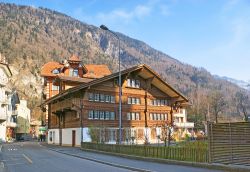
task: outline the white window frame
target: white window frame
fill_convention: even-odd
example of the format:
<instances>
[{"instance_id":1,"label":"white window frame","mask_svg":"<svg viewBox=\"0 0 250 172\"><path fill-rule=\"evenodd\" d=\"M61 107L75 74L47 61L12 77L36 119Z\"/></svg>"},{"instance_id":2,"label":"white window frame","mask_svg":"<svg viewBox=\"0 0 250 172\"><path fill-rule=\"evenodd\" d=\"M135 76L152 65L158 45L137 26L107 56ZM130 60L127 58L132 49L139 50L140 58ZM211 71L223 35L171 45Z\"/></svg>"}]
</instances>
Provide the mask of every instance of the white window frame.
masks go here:
<instances>
[{"instance_id":1,"label":"white window frame","mask_svg":"<svg viewBox=\"0 0 250 172\"><path fill-rule=\"evenodd\" d=\"M127 116L127 120L131 120L131 115L128 111Z\"/></svg>"},{"instance_id":2,"label":"white window frame","mask_svg":"<svg viewBox=\"0 0 250 172\"><path fill-rule=\"evenodd\" d=\"M93 110L89 110L88 116L89 117L87 118L92 120L94 117L94 111Z\"/></svg>"},{"instance_id":3,"label":"white window frame","mask_svg":"<svg viewBox=\"0 0 250 172\"><path fill-rule=\"evenodd\" d=\"M115 120L115 112L110 112L110 120Z\"/></svg>"},{"instance_id":4,"label":"white window frame","mask_svg":"<svg viewBox=\"0 0 250 172\"><path fill-rule=\"evenodd\" d=\"M130 97L128 97L128 104L131 104L132 102L132 98Z\"/></svg>"},{"instance_id":5,"label":"white window frame","mask_svg":"<svg viewBox=\"0 0 250 172\"><path fill-rule=\"evenodd\" d=\"M115 96L110 95L112 96L110 96L110 101L111 103L115 103Z\"/></svg>"},{"instance_id":6,"label":"white window frame","mask_svg":"<svg viewBox=\"0 0 250 172\"><path fill-rule=\"evenodd\" d=\"M100 94L100 102L105 102L105 95L104 94Z\"/></svg>"},{"instance_id":7,"label":"white window frame","mask_svg":"<svg viewBox=\"0 0 250 172\"><path fill-rule=\"evenodd\" d=\"M105 116L105 112L103 111L99 111L99 116L100 120L104 120Z\"/></svg>"},{"instance_id":8,"label":"white window frame","mask_svg":"<svg viewBox=\"0 0 250 172\"><path fill-rule=\"evenodd\" d=\"M94 94L92 93L88 93L88 97L89 101L94 101L95 99Z\"/></svg>"},{"instance_id":9,"label":"white window frame","mask_svg":"<svg viewBox=\"0 0 250 172\"><path fill-rule=\"evenodd\" d=\"M100 101L100 94L99 93L95 93L95 101L98 102Z\"/></svg>"},{"instance_id":10,"label":"white window frame","mask_svg":"<svg viewBox=\"0 0 250 172\"><path fill-rule=\"evenodd\" d=\"M109 111L105 111L105 120L110 120L110 112Z\"/></svg>"},{"instance_id":11,"label":"white window frame","mask_svg":"<svg viewBox=\"0 0 250 172\"><path fill-rule=\"evenodd\" d=\"M95 110L97 111L94 111L94 119L97 120L99 119L99 111Z\"/></svg>"}]
</instances>

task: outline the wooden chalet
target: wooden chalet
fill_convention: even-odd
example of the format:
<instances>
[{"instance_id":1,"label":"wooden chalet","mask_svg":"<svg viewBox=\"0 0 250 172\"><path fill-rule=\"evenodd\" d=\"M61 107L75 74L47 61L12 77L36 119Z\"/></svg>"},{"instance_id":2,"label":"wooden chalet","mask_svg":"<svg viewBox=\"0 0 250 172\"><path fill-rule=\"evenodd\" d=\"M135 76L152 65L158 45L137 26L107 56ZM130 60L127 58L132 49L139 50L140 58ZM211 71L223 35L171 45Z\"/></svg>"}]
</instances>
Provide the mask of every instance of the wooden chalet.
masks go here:
<instances>
[{"instance_id":1,"label":"wooden chalet","mask_svg":"<svg viewBox=\"0 0 250 172\"><path fill-rule=\"evenodd\" d=\"M109 75L91 80L91 79L86 82L82 82L77 86L62 91L58 94L46 100L41 106L48 106L48 126L49 130L48 143L53 144L76 146L80 146L80 141L89 142L101 142L111 144L117 143L118 139L119 117L118 113L119 105L119 90L118 81L119 73L115 73ZM122 143L127 144L158 143L163 133L163 126L171 125L173 121L173 111L176 107L188 102L188 99L167 83L154 71L146 65L139 65L122 71L121 70L122 88ZM58 77L60 79L64 81L67 79Z\"/></svg>"},{"instance_id":2,"label":"wooden chalet","mask_svg":"<svg viewBox=\"0 0 250 172\"><path fill-rule=\"evenodd\" d=\"M109 69L106 65L93 65L91 64L87 65L83 65L80 60L78 56L74 55L72 55L68 60L64 60L64 61L60 63L58 62L49 62L42 66L41 71L41 75L44 79L44 84L43 97L45 100L50 98L56 95L60 92L76 86L82 83L86 83L98 78L100 78L111 74L110 70ZM48 115L46 112L46 122L48 122Z\"/></svg>"}]
</instances>

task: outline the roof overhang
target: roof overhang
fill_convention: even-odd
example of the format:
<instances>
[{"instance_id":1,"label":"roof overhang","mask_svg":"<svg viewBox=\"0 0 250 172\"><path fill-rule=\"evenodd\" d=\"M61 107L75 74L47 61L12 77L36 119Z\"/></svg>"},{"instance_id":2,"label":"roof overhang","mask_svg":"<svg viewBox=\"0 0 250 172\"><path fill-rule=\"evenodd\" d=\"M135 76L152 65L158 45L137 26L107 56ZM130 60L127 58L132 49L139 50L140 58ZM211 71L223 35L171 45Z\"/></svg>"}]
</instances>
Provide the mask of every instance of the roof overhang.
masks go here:
<instances>
[{"instance_id":1,"label":"roof overhang","mask_svg":"<svg viewBox=\"0 0 250 172\"><path fill-rule=\"evenodd\" d=\"M153 78L152 83L152 84L160 90L174 99L173 105L175 103L181 104L186 103L187 103L188 99L183 95L163 80L159 75L146 65L144 64L145 65L140 65L129 68L122 71L121 72L122 77L132 72L138 71L138 75L143 78L146 79ZM96 79L87 83L83 83L78 86L71 88L60 93L50 98L40 105L43 106L61 98L62 98L67 95L71 94L80 90L88 88L93 85L98 84L111 79L119 77L119 72L113 74L97 79Z\"/></svg>"}]
</instances>

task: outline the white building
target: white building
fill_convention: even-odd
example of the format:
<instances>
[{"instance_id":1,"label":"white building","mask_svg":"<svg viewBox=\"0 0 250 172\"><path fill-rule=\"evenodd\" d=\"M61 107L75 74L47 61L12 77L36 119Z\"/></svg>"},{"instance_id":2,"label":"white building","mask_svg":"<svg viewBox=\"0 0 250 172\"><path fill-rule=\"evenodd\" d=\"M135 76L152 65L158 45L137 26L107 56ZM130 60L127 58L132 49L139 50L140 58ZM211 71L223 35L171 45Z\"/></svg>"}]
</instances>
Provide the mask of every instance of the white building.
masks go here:
<instances>
[{"instance_id":1,"label":"white building","mask_svg":"<svg viewBox=\"0 0 250 172\"><path fill-rule=\"evenodd\" d=\"M30 110L27 106L27 101L25 100L20 100L20 104L17 105L17 111L16 109L17 119L17 124L16 133L17 141L21 137L25 135L30 133Z\"/></svg>"},{"instance_id":2,"label":"white building","mask_svg":"<svg viewBox=\"0 0 250 172\"><path fill-rule=\"evenodd\" d=\"M183 139L187 136L185 135L191 136L191 132L190 132L194 127L194 122L188 122L187 119L187 113L186 109L181 108L175 113L174 114L174 121L175 135L175 139L179 140L181 139Z\"/></svg>"},{"instance_id":3,"label":"white building","mask_svg":"<svg viewBox=\"0 0 250 172\"><path fill-rule=\"evenodd\" d=\"M7 89L6 86L9 80L9 79L12 75L12 74L8 65L5 60L5 58L1 56L1 53L0 55L0 141L6 141L6 119L8 122L8 113L7 115L8 107L8 95L10 92L11 91Z\"/></svg>"}]
</instances>

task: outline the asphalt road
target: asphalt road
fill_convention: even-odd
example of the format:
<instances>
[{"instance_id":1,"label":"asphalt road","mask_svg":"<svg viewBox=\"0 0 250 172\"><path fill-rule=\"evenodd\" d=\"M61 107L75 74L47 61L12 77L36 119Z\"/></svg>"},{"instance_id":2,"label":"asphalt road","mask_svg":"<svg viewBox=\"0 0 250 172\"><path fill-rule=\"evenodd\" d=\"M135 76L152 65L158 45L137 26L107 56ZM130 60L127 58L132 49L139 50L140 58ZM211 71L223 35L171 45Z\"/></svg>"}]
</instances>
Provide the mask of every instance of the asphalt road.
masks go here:
<instances>
[{"instance_id":1,"label":"asphalt road","mask_svg":"<svg viewBox=\"0 0 250 172\"><path fill-rule=\"evenodd\" d=\"M4 144L2 149L2 153L0 153L2 160L0 158L0 171L7 172L74 172L85 172L83 171L90 172L100 171L105 172L105 171L110 172L115 171L113 172L131 171L127 167L131 168L135 171L139 171L147 170L145 171L170 172L206 172L219 171L217 170L213 170L200 168L166 164L150 162L139 160L133 160L125 158L108 155L94 153L82 151L78 148L62 147L50 147L44 146L39 143L35 142L19 142L21 143ZM2 167L1 162L5 163L4 164L4 168ZM74 156L66 155L67 154L75 155Z\"/></svg>"},{"instance_id":2,"label":"asphalt road","mask_svg":"<svg viewBox=\"0 0 250 172\"><path fill-rule=\"evenodd\" d=\"M45 147L42 146L35 142L23 142L21 143L4 144L2 148L1 156L2 160L1 160L4 164L4 169L0 166L0 171L15 172L73 172L101 172L99 171L106 172L124 172L128 170L98 163L74 157L49 150Z\"/></svg>"}]
</instances>

